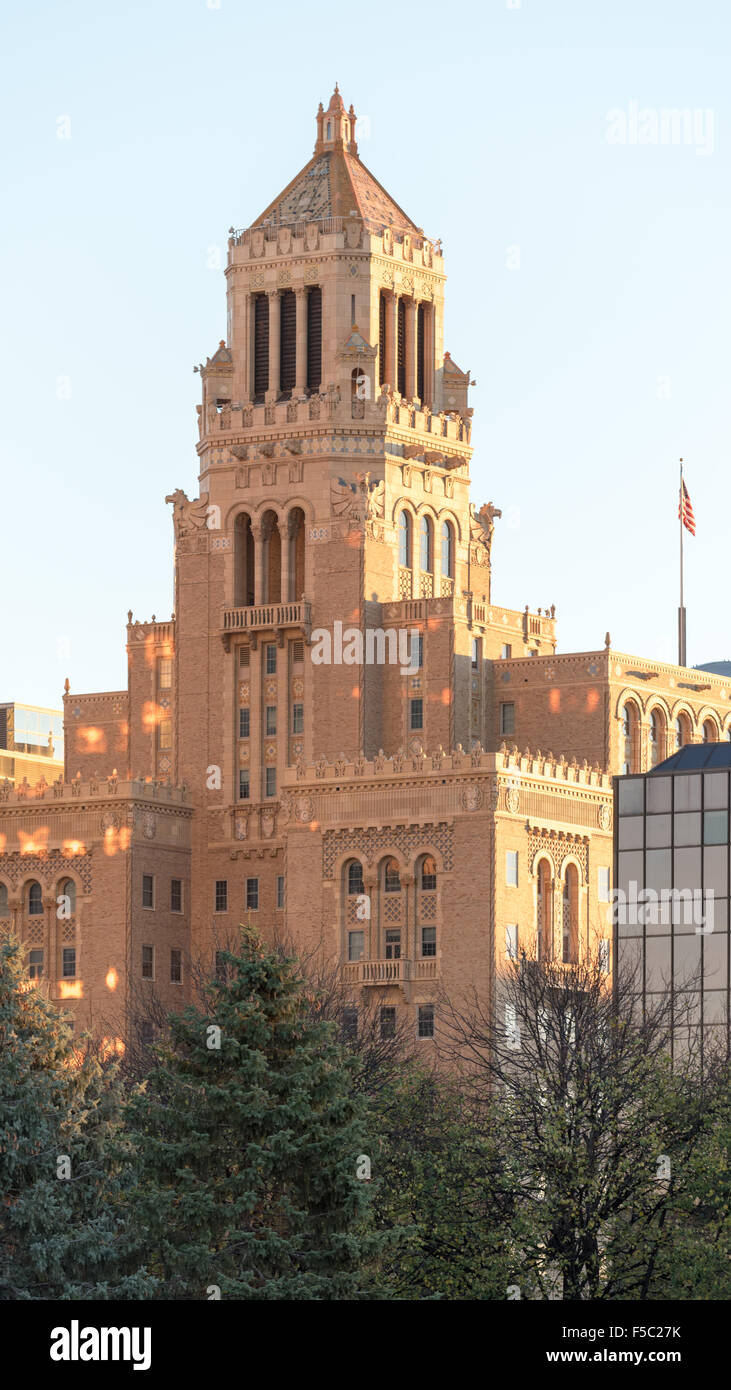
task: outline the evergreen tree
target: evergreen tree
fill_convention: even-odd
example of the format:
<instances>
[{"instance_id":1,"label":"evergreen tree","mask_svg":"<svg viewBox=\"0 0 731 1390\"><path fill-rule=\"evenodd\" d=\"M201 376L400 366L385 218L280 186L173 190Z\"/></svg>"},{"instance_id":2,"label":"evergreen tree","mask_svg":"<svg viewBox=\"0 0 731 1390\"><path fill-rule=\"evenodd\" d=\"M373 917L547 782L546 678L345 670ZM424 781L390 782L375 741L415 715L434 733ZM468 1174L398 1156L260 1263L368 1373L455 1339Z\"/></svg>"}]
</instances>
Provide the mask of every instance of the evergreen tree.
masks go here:
<instances>
[{"instance_id":1,"label":"evergreen tree","mask_svg":"<svg viewBox=\"0 0 731 1390\"><path fill-rule=\"evenodd\" d=\"M264 946L253 928L245 927L238 950L222 953L223 976L209 983L205 1008L189 1006L184 1014L170 1018L170 1037L156 1048L156 1066L130 1100L130 1122L139 1165L139 1181L133 1200L141 1253L151 1252L150 1266L160 1281L159 1296L168 1299L204 1299L217 1296L236 1299L346 1299L364 1296L361 1265L379 1244L369 1228L368 1205L367 1160L372 1158L362 1104L350 1087L351 1067L336 1040L334 1024L314 1018L293 959L283 959Z\"/></svg>"},{"instance_id":2,"label":"evergreen tree","mask_svg":"<svg viewBox=\"0 0 731 1390\"><path fill-rule=\"evenodd\" d=\"M74 1041L71 1024L24 975L24 948L15 938L0 940L0 1300L103 1298L124 1242L122 1216L112 1210L112 1199L121 1176L110 1158L113 1139L119 1123L120 1095L111 1069L102 1069L83 1039ZM140 1296L146 1284L143 1276L124 1287L127 1296Z\"/></svg>"}]
</instances>

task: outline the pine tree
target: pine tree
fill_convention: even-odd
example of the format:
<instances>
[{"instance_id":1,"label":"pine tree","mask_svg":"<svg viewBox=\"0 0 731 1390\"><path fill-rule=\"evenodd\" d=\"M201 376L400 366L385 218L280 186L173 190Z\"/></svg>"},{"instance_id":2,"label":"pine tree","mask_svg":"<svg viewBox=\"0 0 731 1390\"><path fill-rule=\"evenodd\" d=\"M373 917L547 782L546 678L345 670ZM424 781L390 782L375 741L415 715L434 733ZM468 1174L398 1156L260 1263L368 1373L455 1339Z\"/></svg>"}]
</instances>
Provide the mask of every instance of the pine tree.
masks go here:
<instances>
[{"instance_id":1,"label":"pine tree","mask_svg":"<svg viewBox=\"0 0 731 1390\"><path fill-rule=\"evenodd\" d=\"M103 1069L83 1038L75 1041L70 1023L24 975L24 947L14 938L0 940L0 1300L103 1298L124 1238L122 1216L112 1210L116 1169L110 1158L113 1135L119 1123L120 1097L112 1071ZM127 1286L127 1297L142 1293L146 1283L143 1277Z\"/></svg>"},{"instance_id":2,"label":"pine tree","mask_svg":"<svg viewBox=\"0 0 731 1390\"><path fill-rule=\"evenodd\" d=\"M150 1267L161 1282L159 1296L168 1299L204 1299L218 1296L236 1299L345 1299L366 1296L360 1268L378 1243L369 1231L367 1182L362 1180L370 1156L363 1105L350 1087L350 1065L336 1039L333 1023L314 1020L294 961L269 952L252 927L245 927L237 951L222 953L223 976L209 983L205 1005L171 1018L169 1039L156 1047L157 1063L130 1103L130 1124L139 1162L140 1182L133 1198L141 1252L151 1252Z\"/></svg>"}]
</instances>

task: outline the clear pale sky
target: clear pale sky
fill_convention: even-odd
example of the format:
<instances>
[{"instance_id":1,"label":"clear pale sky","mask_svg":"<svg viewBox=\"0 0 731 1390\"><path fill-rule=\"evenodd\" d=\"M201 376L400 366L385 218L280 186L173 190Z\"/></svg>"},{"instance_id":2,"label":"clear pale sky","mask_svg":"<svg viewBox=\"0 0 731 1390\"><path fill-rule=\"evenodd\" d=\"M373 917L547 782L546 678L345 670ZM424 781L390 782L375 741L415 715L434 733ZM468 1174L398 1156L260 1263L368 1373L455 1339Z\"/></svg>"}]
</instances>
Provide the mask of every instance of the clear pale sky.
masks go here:
<instances>
[{"instance_id":1,"label":"clear pale sky","mask_svg":"<svg viewBox=\"0 0 731 1390\"><path fill-rule=\"evenodd\" d=\"M2 293L2 645L0 697L58 706L66 674L76 692L125 686L125 615L168 617L172 603L172 524L163 496L178 485L197 493L195 364L213 352L226 331L223 270L227 228L250 223L312 155L317 103L328 101L335 81L358 115L360 156L416 223L444 243L448 284L445 347L475 378L473 498L503 507L493 547L493 599L512 607L557 605L560 651L601 648L607 628L617 649L660 659L676 659L678 457L683 454L698 534L686 542L689 663L731 658L726 585L729 550L729 439L731 11L726 0L499 0L326 6L190 0L5 5L0 60L4 204L0 225ZM662 139L661 110L698 111L690 143ZM627 113L626 143L606 139L617 126L616 111Z\"/></svg>"}]
</instances>

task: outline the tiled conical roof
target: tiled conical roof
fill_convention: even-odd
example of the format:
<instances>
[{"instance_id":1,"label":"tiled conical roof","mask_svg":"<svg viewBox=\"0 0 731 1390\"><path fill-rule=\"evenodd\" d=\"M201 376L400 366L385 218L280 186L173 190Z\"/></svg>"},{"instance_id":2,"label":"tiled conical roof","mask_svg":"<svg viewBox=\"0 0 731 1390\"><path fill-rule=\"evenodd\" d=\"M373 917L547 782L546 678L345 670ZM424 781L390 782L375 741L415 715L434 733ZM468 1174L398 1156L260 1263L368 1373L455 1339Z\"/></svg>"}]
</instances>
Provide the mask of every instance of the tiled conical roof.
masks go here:
<instances>
[{"instance_id":1,"label":"tiled conical roof","mask_svg":"<svg viewBox=\"0 0 731 1390\"><path fill-rule=\"evenodd\" d=\"M317 115L318 137L313 157L309 162L251 225L255 227L286 225L302 220L309 221L334 216L347 218L352 212L373 227L389 226L398 231L423 234L374 177L358 157L354 135L356 119L353 107L347 113L337 86L326 112L321 104Z\"/></svg>"}]
</instances>

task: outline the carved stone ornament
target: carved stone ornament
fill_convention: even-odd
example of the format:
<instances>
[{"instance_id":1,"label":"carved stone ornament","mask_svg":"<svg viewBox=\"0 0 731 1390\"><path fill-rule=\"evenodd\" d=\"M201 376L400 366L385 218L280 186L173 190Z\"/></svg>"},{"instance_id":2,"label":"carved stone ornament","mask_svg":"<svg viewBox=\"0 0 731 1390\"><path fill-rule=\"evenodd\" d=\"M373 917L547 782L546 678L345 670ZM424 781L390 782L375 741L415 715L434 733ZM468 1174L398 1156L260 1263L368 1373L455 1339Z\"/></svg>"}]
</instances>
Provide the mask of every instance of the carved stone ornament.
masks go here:
<instances>
[{"instance_id":1,"label":"carved stone ornament","mask_svg":"<svg viewBox=\"0 0 731 1390\"><path fill-rule=\"evenodd\" d=\"M518 813L520 802L520 795L518 789L514 787L508 787L506 794L506 804L507 810L512 814Z\"/></svg>"},{"instance_id":2,"label":"carved stone ornament","mask_svg":"<svg viewBox=\"0 0 731 1390\"><path fill-rule=\"evenodd\" d=\"M234 832L236 840L243 841L247 839L248 827L248 816L242 813L238 813L235 817L234 824Z\"/></svg>"},{"instance_id":3,"label":"carved stone ornament","mask_svg":"<svg viewBox=\"0 0 731 1390\"><path fill-rule=\"evenodd\" d=\"M311 823L314 818L314 806L312 798L307 796L301 796L297 798L295 809L295 816L298 821L304 823Z\"/></svg>"},{"instance_id":4,"label":"carved stone ornament","mask_svg":"<svg viewBox=\"0 0 731 1390\"><path fill-rule=\"evenodd\" d=\"M474 812L481 808L483 801L483 794L481 788L475 784L468 784L463 790L461 796L461 802L464 809L468 812Z\"/></svg>"},{"instance_id":5,"label":"carved stone ornament","mask_svg":"<svg viewBox=\"0 0 731 1390\"><path fill-rule=\"evenodd\" d=\"M604 831L608 831L611 825L611 814L609 806L605 804L601 804L598 810L598 823L600 828Z\"/></svg>"},{"instance_id":6,"label":"carved stone ornament","mask_svg":"<svg viewBox=\"0 0 731 1390\"><path fill-rule=\"evenodd\" d=\"M173 521L176 541L192 532L206 527L207 518L208 494L204 494L200 499L189 500L186 494L182 489L178 488L171 494L166 496L165 501L173 504Z\"/></svg>"},{"instance_id":7,"label":"carved stone ornament","mask_svg":"<svg viewBox=\"0 0 731 1390\"><path fill-rule=\"evenodd\" d=\"M157 825L155 814L148 812L144 814L143 823L143 829L145 837L149 839L155 838Z\"/></svg>"}]
</instances>

